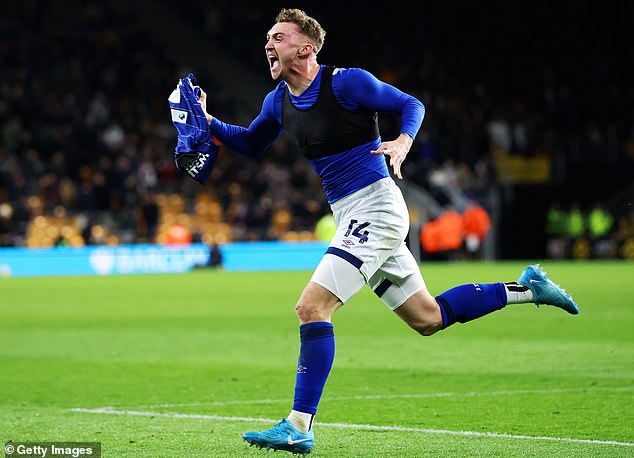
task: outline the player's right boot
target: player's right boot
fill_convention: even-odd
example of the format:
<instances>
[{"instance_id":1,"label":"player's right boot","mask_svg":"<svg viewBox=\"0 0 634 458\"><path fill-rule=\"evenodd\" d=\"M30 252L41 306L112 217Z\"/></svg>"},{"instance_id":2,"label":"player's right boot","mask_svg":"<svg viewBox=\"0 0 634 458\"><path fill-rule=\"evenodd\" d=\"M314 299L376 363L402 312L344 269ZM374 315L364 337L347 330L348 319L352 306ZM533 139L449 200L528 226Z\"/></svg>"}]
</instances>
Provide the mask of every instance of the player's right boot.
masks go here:
<instances>
[{"instance_id":1,"label":"player's right boot","mask_svg":"<svg viewBox=\"0 0 634 458\"><path fill-rule=\"evenodd\" d=\"M305 434L298 431L287 419L283 419L273 427L262 432L250 432L243 434L243 439L251 445L255 445L260 448L288 451L294 454L304 455L310 453L314 444L314 434L312 429Z\"/></svg>"},{"instance_id":2,"label":"player's right boot","mask_svg":"<svg viewBox=\"0 0 634 458\"><path fill-rule=\"evenodd\" d=\"M533 302L538 305L542 304L554 306L562 309L571 314L578 314L579 310L571 295L570 295L563 289L550 280L546 272L538 265L531 265L524 270L519 278L518 283L530 289L533 294Z\"/></svg>"}]
</instances>

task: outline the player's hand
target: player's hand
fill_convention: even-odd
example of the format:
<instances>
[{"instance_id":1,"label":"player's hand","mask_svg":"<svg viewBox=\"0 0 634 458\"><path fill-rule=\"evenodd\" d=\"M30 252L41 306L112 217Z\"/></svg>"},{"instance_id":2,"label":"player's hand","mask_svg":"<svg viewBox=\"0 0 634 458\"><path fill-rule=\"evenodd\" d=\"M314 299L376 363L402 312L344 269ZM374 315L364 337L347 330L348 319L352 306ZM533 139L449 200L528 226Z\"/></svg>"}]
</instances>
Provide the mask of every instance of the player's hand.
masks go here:
<instances>
[{"instance_id":1,"label":"player's hand","mask_svg":"<svg viewBox=\"0 0 634 458\"><path fill-rule=\"evenodd\" d=\"M199 100L204 113L207 120L208 124L211 124L212 118L212 116L208 114L207 109L207 94L200 87L200 93Z\"/></svg>"},{"instance_id":2,"label":"player's hand","mask_svg":"<svg viewBox=\"0 0 634 458\"><path fill-rule=\"evenodd\" d=\"M408 134L403 133L395 140L381 143L378 149L370 152L373 154L383 154L390 157L390 165L393 169L395 176L402 180L401 166L407 155L412 144L413 140Z\"/></svg>"}]
</instances>

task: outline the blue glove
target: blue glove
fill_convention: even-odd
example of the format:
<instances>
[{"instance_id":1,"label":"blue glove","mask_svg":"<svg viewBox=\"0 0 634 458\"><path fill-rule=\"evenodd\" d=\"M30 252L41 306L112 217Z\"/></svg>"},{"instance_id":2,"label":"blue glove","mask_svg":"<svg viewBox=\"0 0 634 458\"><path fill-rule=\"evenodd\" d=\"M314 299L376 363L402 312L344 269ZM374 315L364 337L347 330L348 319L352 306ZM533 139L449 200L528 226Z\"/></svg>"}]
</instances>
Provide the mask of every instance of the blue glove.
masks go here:
<instances>
[{"instance_id":1,"label":"blue glove","mask_svg":"<svg viewBox=\"0 0 634 458\"><path fill-rule=\"evenodd\" d=\"M170 106L172 121L178 133L178 140L174 155L177 168L186 172L195 180L201 184L205 184L212 170L218 155L219 147L211 138L209 126L201 105L199 101L200 89L196 84L195 76L191 73L185 78L180 79L177 88L173 91L168 100Z\"/></svg>"}]
</instances>

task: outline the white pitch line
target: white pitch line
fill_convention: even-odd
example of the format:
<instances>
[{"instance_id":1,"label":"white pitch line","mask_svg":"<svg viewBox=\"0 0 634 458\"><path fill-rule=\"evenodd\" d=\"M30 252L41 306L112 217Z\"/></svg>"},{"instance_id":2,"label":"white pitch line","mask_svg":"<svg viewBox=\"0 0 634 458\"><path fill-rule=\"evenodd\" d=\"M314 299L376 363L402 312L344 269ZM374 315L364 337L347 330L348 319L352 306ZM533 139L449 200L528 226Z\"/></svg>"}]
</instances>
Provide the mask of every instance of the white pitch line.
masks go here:
<instances>
[{"instance_id":1,"label":"white pitch line","mask_svg":"<svg viewBox=\"0 0 634 458\"><path fill-rule=\"evenodd\" d=\"M383 425L352 424L344 423L327 423L315 422L317 426L359 430L390 431L411 432L446 435L478 437L548 441L602 445L608 445L628 447L634 447L634 443L606 440L582 439L542 436L518 435L490 432L461 431L438 429L417 428ZM277 423L278 420L262 418L242 417L235 417L212 415L156 412L148 411L116 410L110 407L103 407L94 409L78 408L71 409L72 412L102 414L159 417L227 421L242 421L272 423Z\"/></svg>"},{"instance_id":2,"label":"white pitch line","mask_svg":"<svg viewBox=\"0 0 634 458\"><path fill-rule=\"evenodd\" d=\"M599 387L537 390L521 390L478 392L460 392L405 394L383 395L361 395L323 398L322 401L340 401L374 399L378 400L385 399L402 399L425 398L458 397L498 396L524 394L541 394L575 392L598 391L633 391L634 387L630 386L624 387ZM142 405L137 405L136 408L162 408L185 407L237 405L244 404L263 404L288 403L290 399L257 399L252 400L211 401L207 402Z\"/></svg>"}]
</instances>

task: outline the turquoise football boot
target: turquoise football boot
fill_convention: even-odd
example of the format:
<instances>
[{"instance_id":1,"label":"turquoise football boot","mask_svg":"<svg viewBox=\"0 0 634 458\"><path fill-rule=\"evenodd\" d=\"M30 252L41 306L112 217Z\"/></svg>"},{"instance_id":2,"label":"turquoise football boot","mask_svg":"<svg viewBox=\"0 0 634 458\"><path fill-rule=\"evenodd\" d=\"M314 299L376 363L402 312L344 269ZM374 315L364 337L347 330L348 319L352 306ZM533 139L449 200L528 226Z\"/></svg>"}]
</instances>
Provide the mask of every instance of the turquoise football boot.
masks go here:
<instances>
[{"instance_id":1,"label":"turquoise football boot","mask_svg":"<svg viewBox=\"0 0 634 458\"><path fill-rule=\"evenodd\" d=\"M255 445L260 448L286 451L294 454L303 455L310 453L314 444L314 434L312 430L305 434L298 431L287 419L283 419L273 427L262 432L250 432L243 434L243 439L251 445Z\"/></svg>"},{"instance_id":2,"label":"turquoise football boot","mask_svg":"<svg viewBox=\"0 0 634 458\"><path fill-rule=\"evenodd\" d=\"M533 302L538 305L542 304L554 306L562 309L571 314L579 314L579 309L571 296L549 278L546 272L538 265L531 265L524 270L519 278L518 283L530 289L533 294Z\"/></svg>"}]
</instances>

